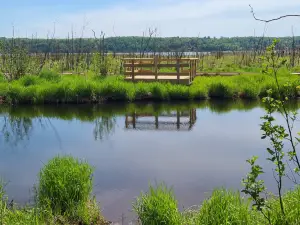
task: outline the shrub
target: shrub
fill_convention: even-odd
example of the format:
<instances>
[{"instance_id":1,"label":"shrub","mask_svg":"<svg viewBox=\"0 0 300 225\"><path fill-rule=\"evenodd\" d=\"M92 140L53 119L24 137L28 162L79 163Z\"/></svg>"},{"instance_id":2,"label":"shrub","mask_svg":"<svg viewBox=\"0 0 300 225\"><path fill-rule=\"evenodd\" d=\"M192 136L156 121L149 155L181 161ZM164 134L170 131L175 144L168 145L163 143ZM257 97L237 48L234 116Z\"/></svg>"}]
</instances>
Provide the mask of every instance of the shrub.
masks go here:
<instances>
[{"instance_id":1,"label":"shrub","mask_svg":"<svg viewBox=\"0 0 300 225\"><path fill-rule=\"evenodd\" d=\"M0 82L6 82L7 81L4 75L0 72Z\"/></svg>"},{"instance_id":2,"label":"shrub","mask_svg":"<svg viewBox=\"0 0 300 225\"><path fill-rule=\"evenodd\" d=\"M129 98L128 95L126 87L127 87L126 84L118 82L105 82L107 81L103 82L98 85L97 86L96 92L95 92L98 97L101 97L106 99L121 100L126 100Z\"/></svg>"},{"instance_id":3,"label":"shrub","mask_svg":"<svg viewBox=\"0 0 300 225\"><path fill-rule=\"evenodd\" d=\"M19 79L18 83L19 83L24 86L27 87L33 85L35 85L39 83L38 78L37 76L27 75L23 76L23 77Z\"/></svg>"},{"instance_id":4,"label":"shrub","mask_svg":"<svg viewBox=\"0 0 300 225\"><path fill-rule=\"evenodd\" d=\"M169 94L165 85L166 84L158 83L153 83L149 84L150 88L150 92L153 99L158 100L168 100L169 98Z\"/></svg>"},{"instance_id":5,"label":"shrub","mask_svg":"<svg viewBox=\"0 0 300 225\"><path fill-rule=\"evenodd\" d=\"M39 75L39 77L45 80L52 82L59 82L61 79L61 75L54 71L44 69L44 70L41 71Z\"/></svg>"},{"instance_id":6,"label":"shrub","mask_svg":"<svg viewBox=\"0 0 300 225\"><path fill-rule=\"evenodd\" d=\"M268 81L263 83L259 86L261 86L260 89L261 87L260 95L258 96L263 97L264 97L268 96L268 90L272 89L272 97L274 97L278 96L278 91L275 83L271 81Z\"/></svg>"},{"instance_id":7,"label":"shrub","mask_svg":"<svg viewBox=\"0 0 300 225\"><path fill-rule=\"evenodd\" d=\"M213 82L209 85L208 89L208 93L209 97L217 97L226 98L230 98L234 97L236 91L233 86L225 82L220 81L218 82Z\"/></svg>"},{"instance_id":8,"label":"shrub","mask_svg":"<svg viewBox=\"0 0 300 225\"><path fill-rule=\"evenodd\" d=\"M140 82L140 83L135 84L135 98L139 100L142 99L148 98L152 96L151 95L149 85L148 85L144 83Z\"/></svg>"},{"instance_id":9,"label":"shrub","mask_svg":"<svg viewBox=\"0 0 300 225\"><path fill-rule=\"evenodd\" d=\"M5 83L0 83L0 96L6 96L7 94L9 85Z\"/></svg>"},{"instance_id":10,"label":"shrub","mask_svg":"<svg viewBox=\"0 0 300 225\"><path fill-rule=\"evenodd\" d=\"M191 87L190 88L190 98L195 99L206 99L208 96L208 91L206 87L202 86L193 86Z\"/></svg>"},{"instance_id":11,"label":"shrub","mask_svg":"<svg viewBox=\"0 0 300 225\"><path fill-rule=\"evenodd\" d=\"M254 99L258 98L260 93L260 89L259 85L256 85L252 83L248 83L243 85L242 84L241 89L239 95L242 98L249 98Z\"/></svg>"},{"instance_id":12,"label":"shrub","mask_svg":"<svg viewBox=\"0 0 300 225\"><path fill-rule=\"evenodd\" d=\"M87 163L69 156L62 156L64 157L57 156L48 162L39 174L39 184L37 188L37 198L38 204L41 208L50 209L54 214L68 216L70 219L79 220L86 223L86 219L82 217L84 211L90 209L90 200L89 198L92 190L93 180L92 176L93 168Z\"/></svg>"},{"instance_id":13,"label":"shrub","mask_svg":"<svg viewBox=\"0 0 300 225\"><path fill-rule=\"evenodd\" d=\"M18 102L26 103L30 103L29 102L31 103L35 101L36 95L36 86L34 85L35 86L30 86L22 88L22 90L20 94L20 100L19 98Z\"/></svg>"},{"instance_id":14,"label":"shrub","mask_svg":"<svg viewBox=\"0 0 300 225\"><path fill-rule=\"evenodd\" d=\"M17 103L21 98L23 89L25 88L23 87L17 83L13 83L15 84L10 85L7 91L7 95L11 100L12 102Z\"/></svg>"},{"instance_id":15,"label":"shrub","mask_svg":"<svg viewBox=\"0 0 300 225\"><path fill-rule=\"evenodd\" d=\"M295 98L296 97L298 93L297 92L297 82L286 82L285 84L283 81L279 88L280 93L284 96L291 98Z\"/></svg>"},{"instance_id":16,"label":"shrub","mask_svg":"<svg viewBox=\"0 0 300 225\"><path fill-rule=\"evenodd\" d=\"M150 185L148 193L144 194L143 192L137 199L133 207L139 218L141 225L181 225L181 217L179 211L177 207L177 200L176 200L172 190L167 188L164 184L161 184L156 187Z\"/></svg>"},{"instance_id":17,"label":"shrub","mask_svg":"<svg viewBox=\"0 0 300 225\"><path fill-rule=\"evenodd\" d=\"M190 97L189 91L189 87L182 85L176 85L168 84L168 86L167 86L170 99L175 100L188 100Z\"/></svg>"}]
</instances>

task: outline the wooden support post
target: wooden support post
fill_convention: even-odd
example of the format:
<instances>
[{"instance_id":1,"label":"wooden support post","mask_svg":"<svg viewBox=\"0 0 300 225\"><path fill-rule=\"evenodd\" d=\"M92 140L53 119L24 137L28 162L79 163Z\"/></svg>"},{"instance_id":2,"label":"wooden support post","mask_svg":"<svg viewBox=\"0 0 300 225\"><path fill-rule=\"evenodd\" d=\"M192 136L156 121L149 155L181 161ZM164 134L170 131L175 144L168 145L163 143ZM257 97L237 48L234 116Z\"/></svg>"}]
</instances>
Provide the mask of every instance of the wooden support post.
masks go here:
<instances>
[{"instance_id":1,"label":"wooden support post","mask_svg":"<svg viewBox=\"0 0 300 225\"><path fill-rule=\"evenodd\" d=\"M190 131L193 125L193 112L191 109L189 113L190 114L189 123L190 127L189 125L189 129Z\"/></svg>"},{"instance_id":2,"label":"wooden support post","mask_svg":"<svg viewBox=\"0 0 300 225\"><path fill-rule=\"evenodd\" d=\"M128 127L128 115L126 115L125 124L126 130Z\"/></svg>"},{"instance_id":3,"label":"wooden support post","mask_svg":"<svg viewBox=\"0 0 300 225\"><path fill-rule=\"evenodd\" d=\"M177 110L177 129L180 130L180 112L181 111Z\"/></svg>"},{"instance_id":4,"label":"wooden support post","mask_svg":"<svg viewBox=\"0 0 300 225\"><path fill-rule=\"evenodd\" d=\"M158 128L158 116L156 114L155 119L155 124L157 130Z\"/></svg>"},{"instance_id":5,"label":"wooden support post","mask_svg":"<svg viewBox=\"0 0 300 225\"><path fill-rule=\"evenodd\" d=\"M136 113L133 113L132 120L133 125L133 129L136 129Z\"/></svg>"},{"instance_id":6,"label":"wooden support post","mask_svg":"<svg viewBox=\"0 0 300 225\"><path fill-rule=\"evenodd\" d=\"M134 68L135 70L134 65L135 60L133 58L132 60L132 72L131 70L132 74L132 81L134 81L134 77L135 73Z\"/></svg>"}]
</instances>

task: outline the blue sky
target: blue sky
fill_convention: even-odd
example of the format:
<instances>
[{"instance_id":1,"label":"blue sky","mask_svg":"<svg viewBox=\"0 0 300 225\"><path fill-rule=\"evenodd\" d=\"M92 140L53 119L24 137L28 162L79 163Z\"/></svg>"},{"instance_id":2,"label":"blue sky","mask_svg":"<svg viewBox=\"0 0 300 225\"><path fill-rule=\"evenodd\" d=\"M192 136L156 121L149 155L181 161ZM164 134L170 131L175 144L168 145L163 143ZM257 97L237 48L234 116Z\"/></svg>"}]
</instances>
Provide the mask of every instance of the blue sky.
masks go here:
<instances>
[{"instance_id":1,"label":"blue sky","mask_svg":"<svg viewBox=\"0 0 300 225\"><path fill-rule=\"evenodd\" d=\"M258 16L265 18L275 17L287 13L296 13L300 14L300 0L287 0L283 1L275 0L132 0L128 1L124 0L24 0L2 0L0 11L0 36L4 36L8 37L12 35L12 26L14 26L16 36L30 36L34 34L40 37L45 37L48 33L52 34L55 26L55 37L65 37L71 32L72 28L77 36L92 37L92 29L99 33L103 30L107 36L118 36L141 35L149 28L157 28L157 36L235 36L244 36L261 35L264 30L264 25L254 20L250 14L249 3L255 8ZM267 26L266 34L272 36L290 36L292 27L296 35L300 35L300 18L294 18L277 22Z\"/></svg>"}]
</instances>

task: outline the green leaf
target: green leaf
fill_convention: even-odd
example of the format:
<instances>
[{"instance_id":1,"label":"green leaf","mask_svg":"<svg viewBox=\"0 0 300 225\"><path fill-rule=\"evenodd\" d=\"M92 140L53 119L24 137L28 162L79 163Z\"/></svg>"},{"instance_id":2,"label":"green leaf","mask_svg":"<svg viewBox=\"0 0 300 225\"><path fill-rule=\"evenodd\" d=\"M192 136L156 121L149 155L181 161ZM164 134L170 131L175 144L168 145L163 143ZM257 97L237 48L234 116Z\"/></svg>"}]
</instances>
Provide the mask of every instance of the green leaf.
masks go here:
<instances>
[{"instance_id":1,"label":"green leaf","mask_svg":"<svg viewBox=\"0 0 300 225\"><path fill-rule=\"evenodd\" d=\"M267 152L268 150L269 154L274 155L276 153L274 151L269 148L267 148Z\"/></svg>"}]
</instances>

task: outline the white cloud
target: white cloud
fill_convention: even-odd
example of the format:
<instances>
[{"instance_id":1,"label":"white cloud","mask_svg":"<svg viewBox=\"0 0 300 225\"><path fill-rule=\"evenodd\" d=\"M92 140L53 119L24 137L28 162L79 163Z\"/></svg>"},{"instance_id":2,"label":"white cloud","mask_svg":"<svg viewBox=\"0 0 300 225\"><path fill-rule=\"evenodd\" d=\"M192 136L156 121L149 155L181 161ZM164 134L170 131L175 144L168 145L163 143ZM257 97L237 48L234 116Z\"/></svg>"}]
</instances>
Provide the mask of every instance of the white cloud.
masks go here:
<instances>
[{"instance_id":1,"label":"white cloud","mask_svg":"<svg viewBox=\"0 0 300 225\"><path fill-rule=\"evenodd\" d=\"M42 18L32 23L25 26L27 33L38 33L43 36L47 31L52 29L54 20L56 23L56 37L66 37L72 26L76 32L77 36L81 36L81 31L83 24L87 25L83 36L92 36L92 28L99 33L102 29L109 36L117 35L122 36L141 35L144 30L149 27L157 27L161 36L197 36L200 32L200 36L248 36L253 35L255 29L257 35L262 34L265 25L254 20L250 12L249 3L254 7L258 16L265 18L272 18L287 13L298 13L294 10L300 8L300 2L296 0L275 1L273 0L171 0L139 0L138 4L128 3L123 3L105 8L79 12L71 14L63 14L57 15L53 14L47 19ZM287 19L268 25L267 35L278 36L286 36L291 35L291 26L294 26L295 34L297 36L297 24L299 24L300 18Z\"/></svg>"}]
</instances>

